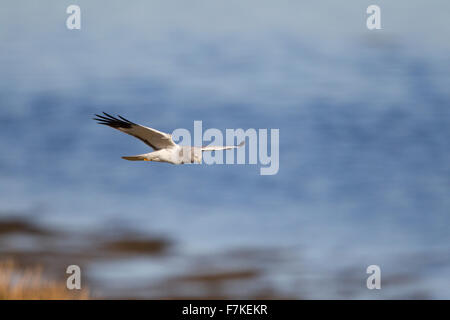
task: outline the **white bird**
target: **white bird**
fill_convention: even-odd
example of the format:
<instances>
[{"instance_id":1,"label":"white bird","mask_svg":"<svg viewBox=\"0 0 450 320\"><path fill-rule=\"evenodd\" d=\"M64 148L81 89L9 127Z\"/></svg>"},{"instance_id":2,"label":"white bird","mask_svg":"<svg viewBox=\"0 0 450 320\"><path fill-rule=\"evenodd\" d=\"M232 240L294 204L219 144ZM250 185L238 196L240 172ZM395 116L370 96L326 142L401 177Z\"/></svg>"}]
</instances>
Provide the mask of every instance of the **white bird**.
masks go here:
<instances>
[{"instance_id":1,"label":"white bird","mask_svg":"<svg viewBox=\"0 0 450 320\"><path fill-rule=\"evenodd\" d=\"M202 151L209 151L226 150L240 147L244 145L245 140L236 146L211 146L201 147L181 146L175 143L172 139L172 135L159 131L155 129L136 124L120 116L119 119L103 112L104 116L96 114L96 118L92 118L100 124L106 125L137 138L155 150L156 151L148 153L132 156L124 156L123 159L133 161L148 161L165 162L173 164L198 163L202 163Z\"/></svg>"}]
</instances>

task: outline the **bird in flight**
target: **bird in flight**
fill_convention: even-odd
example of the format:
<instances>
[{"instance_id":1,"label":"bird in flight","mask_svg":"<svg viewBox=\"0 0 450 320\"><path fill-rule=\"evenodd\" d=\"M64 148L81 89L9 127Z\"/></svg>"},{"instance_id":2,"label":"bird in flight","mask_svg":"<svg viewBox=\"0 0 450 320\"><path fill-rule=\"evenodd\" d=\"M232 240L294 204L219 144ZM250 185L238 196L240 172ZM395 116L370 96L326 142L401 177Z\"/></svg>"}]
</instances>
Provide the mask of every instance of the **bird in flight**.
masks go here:
<instances>
[{"instance_id":1,"label":"bird in flight","mask_svg":"<svg viewBox=\"0 0 450 320\"><path fill-rule=\"evenodd\" d=\"M94 119L100 124L106 125L135 137L154 149L153 152L132 156L124 156L123 159L131 161L148 161L165 162L173 164L198 163L202 163L202 152L207 151L227 150L244 146L245 140L236 146L213 146L199 147L181 146L175 143L172 139L172 135L147 127L134 123L118 115L118 119L104 112L103 115L96 114Z\"/></svg>"}]
</instances>

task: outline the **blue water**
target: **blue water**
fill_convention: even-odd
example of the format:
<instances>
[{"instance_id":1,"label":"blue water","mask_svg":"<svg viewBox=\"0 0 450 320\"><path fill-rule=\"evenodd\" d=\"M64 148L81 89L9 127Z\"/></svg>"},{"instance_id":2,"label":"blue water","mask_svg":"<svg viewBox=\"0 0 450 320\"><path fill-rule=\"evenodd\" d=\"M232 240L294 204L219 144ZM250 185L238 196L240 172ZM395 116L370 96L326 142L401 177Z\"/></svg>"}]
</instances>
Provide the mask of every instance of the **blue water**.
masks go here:
<instances>
[{"instance_id":1,"label":"blue water","mask_svg":"<svg viewBox=\"0 0 450 320\"><path fill-rule=\"evenodd\" d=\"M449 32L448 16L430 7L409 7L411 19L425 9L434 14L408 29L402 23L408 20L401 6L384 3L386 22L382 31L369 32L364 25L364 4L350 2L341 8L333 7L344 19L335 22L330 12L316 4L303 7L282 1L277 8L254 3L221 5L192 4L173 7L163 3L148 4L140 2L126 8L114 2L106 6L80 1L83 17L81 31L68 31L64 27L66 5L28 3L24 8L10 2L0 16L8 28L0 27L0 150L0 211L38 215L40 222L68 230L92 229L111 223L128 225L150 233L163 234L176 241L184 255L206 255L236 248L275 248L288 251L289 262L271 267L268 278L280 291L297 297L318 298L392 298L407 297L450 298L449 280L450 272L450 147L450 48L445 35ZM193 120L203 120L203 128L280 128L280 170L276 176L261 176L257 165L175 166L167 164L126 162L119 157L147 152L146 146L136 139L92 122L93 113L121 114L130 120L168 132L180 127L193 130ZM389 286L375 293L364 288L367 265L379 264L387 277L408 274L414 279L411 283ZM132 270L158 274L151 263L139 261L125 268L112 268L110 277L119 277ZM352 293L341 292L344 270L351 270L358 280ZM302 269L305 284L300 288L293 283Z\"/></svg>"}]
</instances>

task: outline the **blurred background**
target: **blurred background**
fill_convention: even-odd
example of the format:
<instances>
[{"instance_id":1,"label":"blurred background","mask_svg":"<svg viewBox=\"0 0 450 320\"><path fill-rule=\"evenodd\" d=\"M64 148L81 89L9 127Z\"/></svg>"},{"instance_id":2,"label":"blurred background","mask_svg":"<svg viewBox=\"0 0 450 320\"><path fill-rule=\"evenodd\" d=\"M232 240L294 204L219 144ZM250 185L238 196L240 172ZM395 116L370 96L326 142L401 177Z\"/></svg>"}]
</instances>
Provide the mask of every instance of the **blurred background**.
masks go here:
<instances>
[{"instance_id":1,"label":"blurred background","mask_svg":"<svg viewBox=\"0 0 450 320\"><path fill-rule=\"evenodd\" d=\"M431 299L450 299L450 179L450 41L450 4L446 1L243 1L53 1L2 1L0 13L0 260L13 260L19 267L41 266L47 278L65 281L67 265L80 265L83 285L93 298L164 298ZM261 176L257 165L176 165L125 161L119 157L146 152L147 147L138 140L90 120L102 110L169 133L178 127L193 130L193 120L203 120L203 128L280 128L280 169L277 175ZM66 29L66 8L73 3L81 7L81 30ZM373 264L381 266L381 290L366 289L366 267ZM382 30L368 30L366 8L372 4L380 5Z\"/></svg>"}]
</instances>

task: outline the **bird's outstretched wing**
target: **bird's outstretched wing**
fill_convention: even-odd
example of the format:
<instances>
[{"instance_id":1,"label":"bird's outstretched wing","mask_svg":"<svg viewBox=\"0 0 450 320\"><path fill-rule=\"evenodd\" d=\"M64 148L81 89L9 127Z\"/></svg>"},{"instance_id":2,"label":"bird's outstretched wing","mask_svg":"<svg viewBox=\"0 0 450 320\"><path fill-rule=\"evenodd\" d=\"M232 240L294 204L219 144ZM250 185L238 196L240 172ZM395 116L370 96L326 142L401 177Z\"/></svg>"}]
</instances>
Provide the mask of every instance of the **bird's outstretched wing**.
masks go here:
<instances>
[{"instance_id":1,"label":"bird's outstretched wing","mask_svg":"<svg viewBox=\"0 0 450 320\"><path fill-rule=\"evenodd\" d=\"M171 147L176 145L172 139L171 135L166 133L161 132L155 129L139 125L132 122L118 115L119 119L103 112L104 116L96 114L96 118L92 118L100 124L106 125L135 137L142 141L146 144L151 147L155 150L159 150L165 148Z\"/></svg>"},{"instance_id":2,"label":"bird's outstretched wing","mask_svg":"<svg viewBox=\"0 0 450 320\"><path fill-rule=\"evenodd\" d=\"M245 140L238 145L236 146L207 146L201 147L201 150L204 151L211 151L226 150L231 149L238 148L244 145L245 144Z\"/></svg>"}]
</instances>

